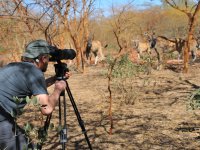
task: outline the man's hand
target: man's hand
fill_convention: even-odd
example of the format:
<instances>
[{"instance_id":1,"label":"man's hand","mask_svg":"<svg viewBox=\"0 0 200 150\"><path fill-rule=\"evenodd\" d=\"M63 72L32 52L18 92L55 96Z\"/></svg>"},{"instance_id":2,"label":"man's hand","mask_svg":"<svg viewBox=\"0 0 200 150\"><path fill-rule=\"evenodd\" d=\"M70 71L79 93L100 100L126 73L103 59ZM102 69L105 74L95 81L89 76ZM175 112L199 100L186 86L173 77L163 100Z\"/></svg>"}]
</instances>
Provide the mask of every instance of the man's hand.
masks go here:
<instances>
[{"instance_id":1,"label":"man's hand","mask_svg":"<svg viewBox=\"0 0 200 150\"><path fill-rule=\"evenodd\" d=\"M66 72L65 76L67 80L71 75L71 73L70 72Z\"/></svg>"},{"instance_id":2,"label":"man's hand","mask_svg":"<svg viewBox=\"0 0 200 150\"><path fill-rule=\"evenodd\" d=\"M59 91L60 93L65 90L66 86L66 81L62 80L58 81L56 81L55 84L55 91Z\"/></svg>"}]
</instances>

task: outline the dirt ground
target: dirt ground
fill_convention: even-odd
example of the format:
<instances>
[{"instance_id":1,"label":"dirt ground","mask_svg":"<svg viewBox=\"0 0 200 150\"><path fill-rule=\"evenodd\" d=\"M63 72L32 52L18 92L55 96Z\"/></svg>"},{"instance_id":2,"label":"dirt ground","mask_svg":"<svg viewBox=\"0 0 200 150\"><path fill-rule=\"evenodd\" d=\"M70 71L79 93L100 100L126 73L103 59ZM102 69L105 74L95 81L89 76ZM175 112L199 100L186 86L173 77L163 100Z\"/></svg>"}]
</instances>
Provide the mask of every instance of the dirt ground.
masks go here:
<instances>
[{"instance_id":1,"label":"dirt ground","mask_svg":"<svg viewBox=\"0 0 200 150\"><path fill-rule=\"evenodd\" d=\"M151 74L147 75L142 74L135 77L130 80L134 94L133 99L126 100L118 98L122 93L116 90L112 91L113 97L112 111L113 119L113 133L109 135L110 125L110 121L108 113L109 107L109 102L107 86L108 86L107 79L105 75L107 68L99 66L88 66L84 74L71 70L72 76L67 80L75 102L85 126L89 140L94 150L180 150L198 150L200 146L200 136L199 132L200 124L200 111L197 110L193 111L187 108L191 94L199 88L200 84L200 64L198 62L190 66L189 73L185 74L167 69L160 71L154 70ZM67 107L67 137L66 150L78 150L89 149L84 135L81 130L73 108L70 102L68 95L66 93ZM43 148L48 150L57 149L62 149L56 129L54 129L49 131L49 136L47 141ZM58 126L58 108L56 108L51 120L55 126ZM48 73L48 76L54 72L52 66L51 69ZM53 87L49 87L49 91L51 91Z\"/></svg>"}]
</instances>

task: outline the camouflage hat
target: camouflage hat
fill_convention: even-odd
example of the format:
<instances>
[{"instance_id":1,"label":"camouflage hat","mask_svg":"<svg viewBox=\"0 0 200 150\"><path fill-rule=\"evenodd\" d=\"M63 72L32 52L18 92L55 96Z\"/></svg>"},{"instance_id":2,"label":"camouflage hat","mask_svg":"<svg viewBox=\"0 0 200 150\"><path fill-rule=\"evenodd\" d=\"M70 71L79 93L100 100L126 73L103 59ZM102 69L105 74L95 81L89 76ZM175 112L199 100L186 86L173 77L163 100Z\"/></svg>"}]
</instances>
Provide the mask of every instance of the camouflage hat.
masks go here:
<instances>
[{"instance_id":1,"label":"camouflage hat","mask_svg":"<svg viewBox=\"0 0 200 150\"><path fill-rule=\"evenodd\" d=\"M26 46L25 51L26 52L22 55L23 57L32 58L36 58L41 54L49 54L50 49L50 45L44 40L35 40L31 42Z\"/></svg>"}]
</instances>

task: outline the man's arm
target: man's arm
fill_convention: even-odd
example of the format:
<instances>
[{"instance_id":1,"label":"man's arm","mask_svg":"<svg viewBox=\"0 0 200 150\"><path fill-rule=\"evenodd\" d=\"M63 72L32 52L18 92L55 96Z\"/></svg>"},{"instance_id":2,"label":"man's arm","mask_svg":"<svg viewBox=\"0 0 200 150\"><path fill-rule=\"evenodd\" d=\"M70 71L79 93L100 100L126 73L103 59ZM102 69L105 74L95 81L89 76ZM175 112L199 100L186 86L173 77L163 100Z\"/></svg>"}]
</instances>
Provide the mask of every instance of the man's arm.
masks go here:
<instances>
[{"instance_id":1,"label":"man's arm","mask_svg":"<svg viewBox=\"0 0 200 150\"><path fill-rule=\"evenodd\" d=\"M44 81L46 81L46 86L48 87L54 84L56 80L56 76L51 76L53 77L48 78Z\"/></svg>"},{"instance_id":2,"label":"man's arm","mask_svg":"<svg viewBox=\"0 0 200 150\"><path fill-rule=\"evenodd\" d=\"M41 111L43 115L50 115L52 113L56 106L58 102L59 98L60 95L63 90L65 90L66 86L66 82L63 80L59 81L56 81L55 83L55 87L53 93L51 95L43 94L36 95L37 99L38 99L39 103L41 106Z\"/></svg>"}]
</instances>

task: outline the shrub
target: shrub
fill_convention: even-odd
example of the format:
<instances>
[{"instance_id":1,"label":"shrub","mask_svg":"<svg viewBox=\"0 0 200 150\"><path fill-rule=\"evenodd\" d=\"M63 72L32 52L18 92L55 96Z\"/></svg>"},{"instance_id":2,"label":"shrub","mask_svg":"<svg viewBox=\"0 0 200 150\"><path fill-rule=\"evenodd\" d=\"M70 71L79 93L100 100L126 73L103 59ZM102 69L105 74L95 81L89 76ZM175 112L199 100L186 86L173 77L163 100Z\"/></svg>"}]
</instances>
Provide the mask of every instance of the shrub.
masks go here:
<instances>
[{"instance_id":1,"label":"shrub","mask_svg":"<svg viewBox=\"0 0 200 150\"><path fill-rule=\"evenodd\" d=\"M196 109L200 109L200 89L197 90L193 93L192 94L190 97L189 102L189 109L196 110Z\"/></svg>"}]
</instances>

